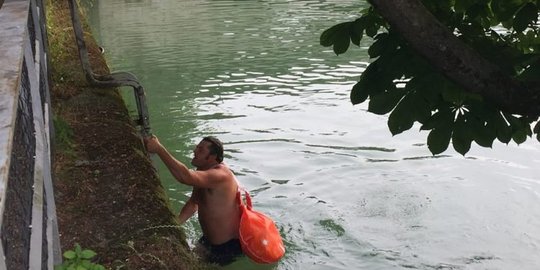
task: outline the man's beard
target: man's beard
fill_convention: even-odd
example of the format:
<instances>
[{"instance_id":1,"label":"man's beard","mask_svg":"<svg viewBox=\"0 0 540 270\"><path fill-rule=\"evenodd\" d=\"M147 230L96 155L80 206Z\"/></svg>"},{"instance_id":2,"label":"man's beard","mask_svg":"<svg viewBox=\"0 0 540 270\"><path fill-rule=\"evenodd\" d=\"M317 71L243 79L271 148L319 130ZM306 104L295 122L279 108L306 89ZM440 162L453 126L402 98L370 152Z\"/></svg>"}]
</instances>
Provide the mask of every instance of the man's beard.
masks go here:
<instances>
[{"instance_id":1,"label":"man's beard","mask_svg":"<svg viewBox=\"0 0 540 270\"><path fill-rule=\"evenodd\" d=\"M198 164L196 157L194 156L191 161L191 164L197 168L201 167L202 165L203 164ZM208 154L205 159L205 161L209 161L208 160L210 156L210 154Z\"/></svg>"}]
</instances>

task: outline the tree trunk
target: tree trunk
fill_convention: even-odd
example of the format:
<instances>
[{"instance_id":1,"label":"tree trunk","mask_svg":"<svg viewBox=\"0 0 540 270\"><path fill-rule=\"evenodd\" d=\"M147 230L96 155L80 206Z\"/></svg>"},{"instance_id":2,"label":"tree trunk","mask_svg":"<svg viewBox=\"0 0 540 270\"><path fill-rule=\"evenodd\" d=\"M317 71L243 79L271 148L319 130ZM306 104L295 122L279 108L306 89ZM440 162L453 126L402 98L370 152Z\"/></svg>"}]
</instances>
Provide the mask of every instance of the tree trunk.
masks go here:
<instances>
[{"instance_id":1,"label":"tree trunk","mask_svg":"<svg viewBox=\"0 0 540 270\"><path fill-rule=\"evenodd\" d=\"M382 17L386 19L393 29L400 33L410 46L437 68L447 77L468 91L480 94L488 101L494 103L500 110L511 113L535 117L540 116L540 85L528 86L503 73L500 68L482 57L473 49L459 39L445 26L436 19L419 0L370 0L373 6Z\"/></svg>"}]
</instances>

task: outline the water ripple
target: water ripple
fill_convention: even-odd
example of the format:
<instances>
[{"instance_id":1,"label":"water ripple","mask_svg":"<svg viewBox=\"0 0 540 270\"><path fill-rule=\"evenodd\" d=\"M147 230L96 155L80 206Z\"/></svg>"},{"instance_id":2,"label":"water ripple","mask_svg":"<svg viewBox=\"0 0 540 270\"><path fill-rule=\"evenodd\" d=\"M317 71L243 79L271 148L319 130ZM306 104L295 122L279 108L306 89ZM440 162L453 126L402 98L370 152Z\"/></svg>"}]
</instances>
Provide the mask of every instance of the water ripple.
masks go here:
<instances>
[{"instance_id":1,"label":"water ripple","mask_svg":"<svg viewBox=\"0 0 540 270\"><path fill-rule=\"evenodd\" d=\"M327 148L339 150L343 150L358 151L362 150L363 151L371 151L390 152L395 152L395 149L391 149L382 147L375 147L361 146L353 147L345 146L325 145L306 144L306 146L318 148Z\"/></svg>"}]
</instances>

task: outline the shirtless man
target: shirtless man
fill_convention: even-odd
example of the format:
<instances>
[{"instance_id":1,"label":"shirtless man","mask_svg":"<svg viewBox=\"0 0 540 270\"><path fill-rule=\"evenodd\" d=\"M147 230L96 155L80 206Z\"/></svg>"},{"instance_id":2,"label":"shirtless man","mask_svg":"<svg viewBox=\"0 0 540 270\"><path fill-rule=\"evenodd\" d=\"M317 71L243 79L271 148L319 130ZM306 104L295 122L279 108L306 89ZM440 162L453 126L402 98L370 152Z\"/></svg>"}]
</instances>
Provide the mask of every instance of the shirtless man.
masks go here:
<instances>
[{"instance_id":1,"label":"shirtless man","mask_svg":"<svg viewBox=\"0 0 540 270\"><path fill-rule=\"evenodd\" d=\"M179 222L183 223L198 211L198 219L202 229L203 235L199 242L206 249L205 256L208 261L222 265L232 262L237 256L242 254L238 237L240 213L236 198L238 186L235 176L229 168L223 163L223 145L216 137L204 137L194 150L194 156L191 163L198 170L191 170L185 165L173 157L154 135L144 140L148 152L157 154L168 168L172 174L179 182L193 187L192 195L181 210L179 216Z\"/></svg>"}]
</instances>

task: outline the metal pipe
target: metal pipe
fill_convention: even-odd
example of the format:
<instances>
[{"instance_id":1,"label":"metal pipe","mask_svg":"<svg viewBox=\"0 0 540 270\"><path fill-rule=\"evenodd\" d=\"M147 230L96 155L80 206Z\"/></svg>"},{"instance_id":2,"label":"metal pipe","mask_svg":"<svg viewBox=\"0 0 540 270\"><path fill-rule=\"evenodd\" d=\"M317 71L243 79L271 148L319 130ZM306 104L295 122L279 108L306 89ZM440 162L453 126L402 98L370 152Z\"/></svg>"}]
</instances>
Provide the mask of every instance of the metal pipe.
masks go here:
<instances>
[{"instance_id":1,"label":"metal pipe","mask_svg":"<svg viewBox=\"0 0 540 270\"><path fill-rule=\"evenodd\" d=\"M110 87L114 87L129 86L133 88L135 98L137 105L138 115L137 124L141 126L141 136L146 137L151 136L151 130L149 122L149 115L147 107L144 88L140 83L134 74L127 72L116 72L104 75L100 75L93 73L88 57L88 51L84 40L84 36L82 26L79 15L78 6L75 0L69 0L70 11L79 53L79 57L82 65L85 76L90 85L101 88Z\"/></svg>"}]
</instances>

